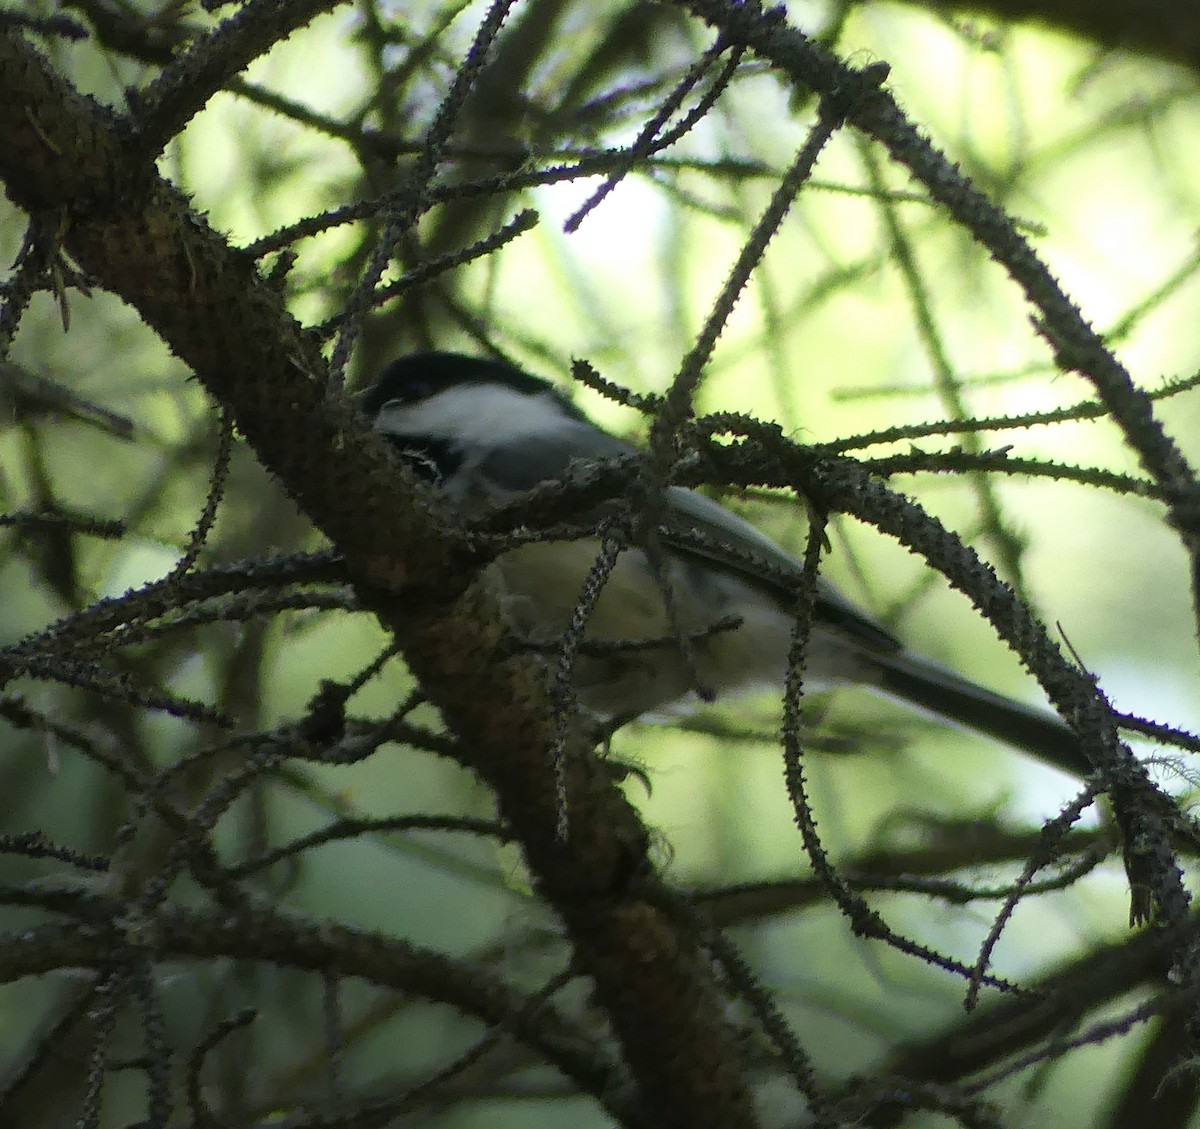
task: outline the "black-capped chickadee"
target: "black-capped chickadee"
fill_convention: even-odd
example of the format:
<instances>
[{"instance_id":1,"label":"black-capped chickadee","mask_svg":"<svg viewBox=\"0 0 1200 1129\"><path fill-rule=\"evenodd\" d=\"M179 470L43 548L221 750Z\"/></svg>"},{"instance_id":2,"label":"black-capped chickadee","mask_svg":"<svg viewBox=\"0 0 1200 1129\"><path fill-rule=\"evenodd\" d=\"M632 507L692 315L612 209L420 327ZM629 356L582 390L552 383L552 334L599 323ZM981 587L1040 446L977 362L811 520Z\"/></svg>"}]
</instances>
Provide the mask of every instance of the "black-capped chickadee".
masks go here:
<instances>
[{"instance_id":1,"label":"black-capped chickadee","mask_svg":"<svg viewBox=\"0 0 1200 1129\"><path fill-rule=\"evenodd\" d=\"M619 722L686 704L689 698L723 699L750 689L782 686L792 637L799 562L733 512L692 490L670 486L662 499L659 554L631 547L621 552L587 620L585 643L575 660L573 683L580 706L601 718ZM360 399L360 407L418 474L432 482L456 511L470 521L544 483L562 480L573 463L606 461L634 454L634 449L597 428L547 382L501 362L439 352L412 354L392 362ZM820 580L804 681L809 689L841 683L858 683L1013 746L1077 776L1090 772L1073 733L1057 716L993 693L904 648L896 638L827 582ZM575 613L601 546L595 537L525 543L504 552L488 567L509 625L519 638L544 645L562 637Z\"/></svg>"}]
</instances>

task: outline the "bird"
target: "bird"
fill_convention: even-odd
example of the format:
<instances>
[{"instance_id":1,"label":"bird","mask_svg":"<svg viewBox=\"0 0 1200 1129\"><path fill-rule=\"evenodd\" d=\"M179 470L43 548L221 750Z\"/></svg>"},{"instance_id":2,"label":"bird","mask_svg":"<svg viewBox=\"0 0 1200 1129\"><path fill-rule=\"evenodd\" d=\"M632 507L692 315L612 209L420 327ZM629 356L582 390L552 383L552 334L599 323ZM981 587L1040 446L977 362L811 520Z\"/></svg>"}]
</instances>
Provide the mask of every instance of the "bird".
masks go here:
<instances>
[{"instance_id":1,"label":"bird","mask_svg":"<svg viewBox=\"0 0 1200 1129\"><path fill-rule=\"evenodd\" d=\"M750 523L720 503L691 489L669 484L661 490L653 541L623 546L592 605L572 672L572 686L579 708L614 727L634 719L676 713L764 688L782 688L789 664L803 564ZM554 384L502 360L438 351L405 354L390 362L358 399L359 410L457 517L469 524L549 483L560 482L577 468L636 457L636 448L597 427ZM983 734L1082 780L1092 771L1074 732L1056 713L1001 695L910 649L822 576L817 583L804 675L806 690L855 683L949 723ZM516 638L544 651L569 630L601 550L599 517L614 513L612 502L603 512L578 515L588 535L531 540L523 537L486 566L508 628Z\"/></svg>"}]
</instances>

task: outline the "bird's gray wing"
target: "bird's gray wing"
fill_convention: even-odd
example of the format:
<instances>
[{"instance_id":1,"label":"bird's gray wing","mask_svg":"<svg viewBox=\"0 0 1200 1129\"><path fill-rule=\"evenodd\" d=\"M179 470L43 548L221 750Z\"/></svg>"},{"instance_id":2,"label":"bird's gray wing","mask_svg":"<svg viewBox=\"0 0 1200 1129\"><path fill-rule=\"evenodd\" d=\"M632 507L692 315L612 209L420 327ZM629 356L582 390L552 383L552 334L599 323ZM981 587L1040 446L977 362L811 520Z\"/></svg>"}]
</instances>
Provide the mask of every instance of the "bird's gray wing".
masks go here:
<instances>
[{"instance_id":1,"label":"bird's gray wing","mask_svg":"<svg viewBox=\"0 0 1200 1129\"><path fill-rule=\"evenodd\" d=\"M803 573L803 565L751 524L713 500L686 488L672 487L667 491L668 511L665 536L675 551L697 559L720 564L752 584L774 594L785 608L791 608ZM855 605L827 581L818 580L815 612L819 623L836 629L860 641L870 649L885 652L900 651L903 645L879 623Z\"/></svg>"},{"instance_id":2,"label":"bird's gray wing","mask_svg":"<svg viewBox=\"0 0 1200 1129\"><path fill-rule=\"evenodd\" d=\"M745 520L709 498L683 487L669 487L665 494L662 534L672 551L686 559L704 565L716 565L776 597L786 609L790 607L803 571L798 561ZM572 464L581 461L604 461L637 453L633 447L596 429L581 425L493 447L480 465L482 477L488 481L492 504L501 504L544 483L564 478ZM882 626L826 582L819 581L816 612L819 621L859 640L870 649L883 652L900 651L902 645ZM587 518L602 516L592 512Z\"/></svg>"}]
</instances>

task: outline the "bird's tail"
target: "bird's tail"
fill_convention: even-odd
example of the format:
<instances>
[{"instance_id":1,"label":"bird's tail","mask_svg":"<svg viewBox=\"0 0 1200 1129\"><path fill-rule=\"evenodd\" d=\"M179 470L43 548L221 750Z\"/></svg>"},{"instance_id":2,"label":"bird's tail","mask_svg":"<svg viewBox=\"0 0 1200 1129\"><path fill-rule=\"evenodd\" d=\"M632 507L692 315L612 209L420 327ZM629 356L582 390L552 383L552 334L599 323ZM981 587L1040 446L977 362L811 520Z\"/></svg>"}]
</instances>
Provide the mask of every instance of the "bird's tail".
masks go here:
<instances>
[{"instance_id":1,"label":"bird's tail","mask_svg":"<svg viewBox=\"0 0 1200 1129\"><path fill-rule=\"evenodd\" d=\"M1081 752L1078 737L1058 716L1048 710L1030 706L990 691L925 658L904 650L872 657L876 677L871 681L878 690L946 720L985 734L1077 777L1087 777L1092 767Z\"/></svg>"}]
</instances>

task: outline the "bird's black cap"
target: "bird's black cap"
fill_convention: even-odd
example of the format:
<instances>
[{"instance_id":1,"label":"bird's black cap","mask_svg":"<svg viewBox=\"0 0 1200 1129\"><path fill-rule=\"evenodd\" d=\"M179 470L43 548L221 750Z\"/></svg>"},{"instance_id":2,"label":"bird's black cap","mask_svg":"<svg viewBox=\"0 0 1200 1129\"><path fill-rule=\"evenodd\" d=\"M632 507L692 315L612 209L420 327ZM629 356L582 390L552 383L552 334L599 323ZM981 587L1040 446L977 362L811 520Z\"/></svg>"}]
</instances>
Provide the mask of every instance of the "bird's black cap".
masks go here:
<instances>
[{"instance_id":1,"label":"bird's black cap","mask_svg":"<svg viewBox=\"0 0 1200 1129\"><path fill-rule=\"evenodd\" d=\"M371 418L388 402L417 403L449 388L469 384L500 384L527 395L548 393L560 400L570 415L579 418L579 413L550 383L505 362L440 351L412 353L393 360L382 371L373 385L362 394L358 406Z\"/></svg>"}]
</instances>

